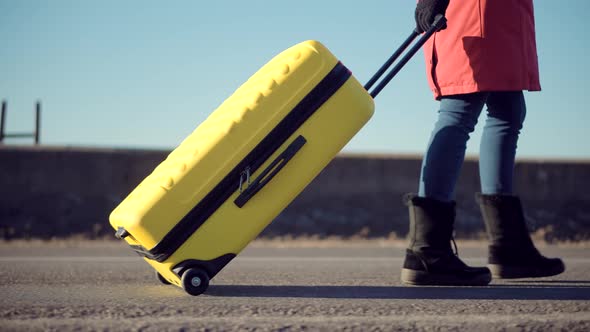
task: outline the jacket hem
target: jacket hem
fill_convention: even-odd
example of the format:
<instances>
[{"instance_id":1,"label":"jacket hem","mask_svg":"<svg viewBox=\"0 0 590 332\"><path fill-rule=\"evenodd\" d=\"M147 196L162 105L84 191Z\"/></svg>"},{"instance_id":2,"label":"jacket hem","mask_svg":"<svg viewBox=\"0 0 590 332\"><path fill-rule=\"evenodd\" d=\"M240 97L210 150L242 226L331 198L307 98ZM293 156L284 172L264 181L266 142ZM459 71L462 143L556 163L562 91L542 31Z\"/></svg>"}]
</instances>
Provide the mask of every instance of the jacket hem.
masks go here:
<instances>
[{"instance_id":1,"label":"jacket hem","mask_svg":"<svg viewBox=\"0 0 590 332\"><path fill-rule=\"evenodd\" d=\"M520 85L508 86L504 85L500 86L489 86L474 84L467 84L463 85L443 86L439 86L436 88L431 88L435 99L439 100L443 97L447 96L465 94L481 92L498 91L522 91L524 90L534 92L541 91L541 87L539 84L527 85L526 86Z\"/></svg>"}]
</instances>

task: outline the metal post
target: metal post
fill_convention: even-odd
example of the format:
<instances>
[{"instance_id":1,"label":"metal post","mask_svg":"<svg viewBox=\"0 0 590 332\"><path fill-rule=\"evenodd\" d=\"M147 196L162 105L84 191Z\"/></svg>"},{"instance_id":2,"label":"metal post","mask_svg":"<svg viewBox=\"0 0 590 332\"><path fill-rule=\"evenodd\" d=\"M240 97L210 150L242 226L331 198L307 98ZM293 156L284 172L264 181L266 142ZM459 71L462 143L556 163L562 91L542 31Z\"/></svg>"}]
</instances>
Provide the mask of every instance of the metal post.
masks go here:
<instances>
[{"instance_id":1,"label":"metal post","mask_svg":"<svg viewBox=\"0 0 590 332\"><path fill-rule=\"evenodd\" d=\"M7 104L6 101L2 101L1 111L0 120L0 143L2 143L4 138L5 119L6 108Z\"/></svg>"},{"instance_id":2,"label":"metal post","mask_svg":"<svg viewBox=\"0 0 590 332\"><path fill-rule=\"evenodd\" d=\"M6 133L5 129L6 123L7 103L4 99L2 102L0 118L0 144L3 144L4 138L34 138L35 143L37 146L40 142L41 116L41 102L39 101L36 102L35 125L35 131L26 133L21 132L13 133Z\"/></svg>"},{"instance_id":3,"label":"metal post","mask_svg":"<svg viewBox=\"0 0 590 332\"><path fill-rule=\"evenodd\" d=\"M36 106L36 113L35 132L35 144L38 145L39 145L40 137L40 122L41 106L41 102L39 101L37 101Z\"/></svg>"}]
</instances>

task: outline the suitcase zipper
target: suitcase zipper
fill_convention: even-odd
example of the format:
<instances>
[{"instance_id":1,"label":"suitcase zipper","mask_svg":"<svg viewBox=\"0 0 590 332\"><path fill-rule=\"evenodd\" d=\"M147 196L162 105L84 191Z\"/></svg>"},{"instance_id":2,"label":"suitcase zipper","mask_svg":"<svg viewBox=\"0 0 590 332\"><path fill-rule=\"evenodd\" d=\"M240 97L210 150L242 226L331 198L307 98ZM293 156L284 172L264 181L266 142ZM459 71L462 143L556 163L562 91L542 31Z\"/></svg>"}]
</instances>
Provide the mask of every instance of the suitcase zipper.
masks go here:
<instances>
[{"instance_id":1,"label":"suitcase zipper","mask_svg":"<svg viewBox=\"0 0 590 332\"><path fill-rule=\"evenodd\" d=\"M247 188L243 189L243 178L240 176L240 181L239 190L240 194L234 202L240 209L271 180L295 155L303 146L308 141L302 136L300 135L266 168L251 184L250 179L250 167L247 167L245 171L241 173L246 175L248 186Z\"/></svg>"},{"instance_id":2,"label":"suitcase zipper","mask_svg":"<svg viewBox=\"0 0 590 332\"><path fill-rule=\"evenodd\" d=\"M255 148L208 194L182 219L150 250L138 245L131 245L131 248L141 256L160 262L165 261L223 204L240 188L240 182L243 186L243 179L249 180L249 174L255 173L299 128L310 117L353 75L342 63L338 63L311 92L303 98Z\"/></svg>"},{"instance_id":3,"label":"suitcase zipper","mask_svg":"<svg viewBox=\"0 0 590 332\"><path fill-rule=\"evenodd\" d=\"M239 191L240 193L243 192L244 188L244 184L245 182L248 186L249 187L251 183L250 178L250 168L248 165L245 170L241 172L239 184ZM245 180L244 182L244 178L245 176Z\"/></svg>"}]
</instances>

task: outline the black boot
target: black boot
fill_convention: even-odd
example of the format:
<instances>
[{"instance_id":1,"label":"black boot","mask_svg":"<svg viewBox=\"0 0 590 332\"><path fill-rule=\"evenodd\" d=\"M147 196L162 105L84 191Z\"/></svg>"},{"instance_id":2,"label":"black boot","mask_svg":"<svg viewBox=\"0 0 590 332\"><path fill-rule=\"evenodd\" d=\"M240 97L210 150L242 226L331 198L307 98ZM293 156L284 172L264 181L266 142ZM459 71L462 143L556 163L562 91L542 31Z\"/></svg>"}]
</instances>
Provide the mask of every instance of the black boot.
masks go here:
<instances>
[{"instance_id":1,"label":"black boot","mask_svg":"<svg viewBox=\"0 0 590 332\"><path fill-rule=\"evenodd\" d=\"M470 267L461 261L451 248L452 235L455 216L455 202L444 202L428 198L423 198L408 193L403 200L409 208L410 228L408 237L410 242L408 247L401 275L401 279L404 284L419 285L433 285L480 286L487 285L491 280L490 270L484 267L479 268Z\"/></svg>"},{"instance_id":2,"label":"black boot","mask_svg":"<svg viewBox=\"0 0 590 332\"><path fill-rule=\"evenodd\" d=\"M508 195L485 195L478 193L475 198L480 207L490 242L488 259L489 267L494 278L528 278L552 276L564 272L565 268L563 261L558 258L547 258L541 255L535 247L530 237L526 224L520 199L516 196Z\"/></svg>"}]
</instances>

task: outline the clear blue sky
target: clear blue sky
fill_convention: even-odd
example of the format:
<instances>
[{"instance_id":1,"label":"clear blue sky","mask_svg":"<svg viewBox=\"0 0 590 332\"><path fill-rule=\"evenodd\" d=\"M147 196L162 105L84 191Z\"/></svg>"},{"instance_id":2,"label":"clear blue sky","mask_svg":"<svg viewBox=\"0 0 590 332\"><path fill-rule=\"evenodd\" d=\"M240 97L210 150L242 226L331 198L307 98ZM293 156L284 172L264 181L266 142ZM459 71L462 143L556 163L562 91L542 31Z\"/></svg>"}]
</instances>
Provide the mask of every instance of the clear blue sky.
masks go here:
<instances>
[{"instance_id":1,"label":"clear blue sky","mask_svg":"<svg viewBox=\"0 0 590 332\"><path fill-rule=\"evenodd\" d=\"M363 84L413 28L414 0L323 1L315 0L285 1L239 0L195 1L61 1L0 0L0 98L9 100L7 131L31 131L34 123L34 103L38 98L43 102L42 143L50 145L155 148L173 148L245 80L274 55L300 41L316 38L328 46L355 74ZM588 105L590 42L588 35L589 0L557 1L536 1L537 40L543 92L527 94L528 114L519 145L519 157L545 157L590 158L590 112ZM377 109L374 117L346 148L346 152L396 153L422 153L436 117L437 104L427 86L422 54L419 54L376 100ZM468 154L477 154L480 130L476 130L469 144ZM15 144L29 144L30 140L8 140Z\"/></svg>"}]
</instances>

